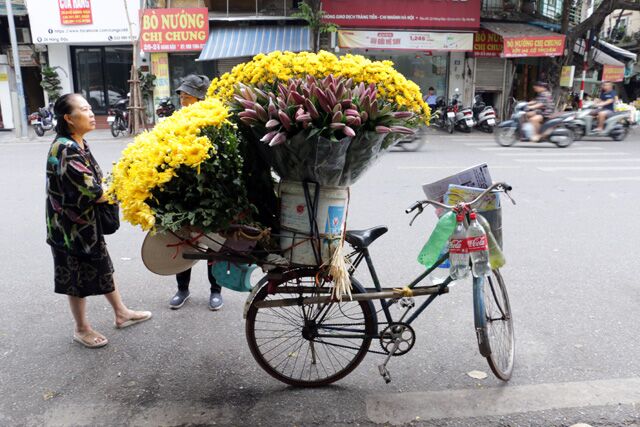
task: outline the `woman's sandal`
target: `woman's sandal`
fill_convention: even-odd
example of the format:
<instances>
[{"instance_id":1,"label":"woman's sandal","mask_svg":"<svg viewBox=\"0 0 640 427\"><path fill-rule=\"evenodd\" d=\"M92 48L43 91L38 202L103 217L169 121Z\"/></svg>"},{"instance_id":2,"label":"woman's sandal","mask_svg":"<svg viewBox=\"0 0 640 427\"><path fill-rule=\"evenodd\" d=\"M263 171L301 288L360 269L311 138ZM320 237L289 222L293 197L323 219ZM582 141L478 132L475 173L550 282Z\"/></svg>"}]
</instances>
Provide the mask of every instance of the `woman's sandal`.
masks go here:
<instances>
[{"instance_id":1,"label":"woman's sandal","mask_svg":"<svg viewBox=\"0 0 640 427\"><path fill-rule=\"evenodd\" d=\"M142 316L138 318L130 319L120 324L114 324L116 329L122 329L148 320L152 317L152 313L148 311L143 311L141 312L140 312Z\"/></svg>"},{"instance_id":2,"label":"woman's sandal","mask_svg":"<svg viewBox=\"0 0 640 427\"><path fill-rule=\"evenodd\" d=\"M106 346L108 342L107 338L95 331L91 330L91 331L85 333L81 333L75 332L73 336L73 341L77 342L88 348L98 348ZM99 337L103 341L96 341Z\"/></svg>"}]
</instances>

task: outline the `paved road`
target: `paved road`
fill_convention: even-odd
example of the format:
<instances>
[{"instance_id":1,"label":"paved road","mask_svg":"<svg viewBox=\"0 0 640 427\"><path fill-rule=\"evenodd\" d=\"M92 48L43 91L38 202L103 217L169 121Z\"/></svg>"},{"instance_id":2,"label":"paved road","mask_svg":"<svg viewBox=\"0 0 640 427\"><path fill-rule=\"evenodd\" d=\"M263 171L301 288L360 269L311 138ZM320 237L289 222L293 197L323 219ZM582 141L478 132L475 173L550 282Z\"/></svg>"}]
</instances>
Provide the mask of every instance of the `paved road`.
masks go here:
<instances>
[{"instance_id":1,"label":"paved road","mask_svg":"<svg viewBox=\"0 0 640 427\"><path fill-rule=\"evenodd\" d=\"M205 265L195 266L192 299L180 311L169 311L167 303L174 290L173 278L150 274L141 263L139 252L144 233L125 224L108 242L123 296L130 306L154 311L151 322L117 332L106 301L99 297L89 298L89 311L94 327L109 336L110 344L102 350L87 350L71 342L73 323L64 297L52 293L52 256L44 243L43 194L46 142L0 143L3 166L0 173L2 279L0 305L0 425L312 425L567 426L581 421L597 426L640 425L640 350L638 339L640 288L634 272L639 265L636 248L640 230L636 223L640 177L640 137L636 132L625 142L585 141L563 150L550 145L522 145L510 148L497 147L488 136L432 133L424 150L417 153L390 152L352 189L349 228L386 224L391 230L371 248L382 281L399 286L421 271L414 260L435 221L427 214L410 228L403 208L422 196L420 185L481 162L489 163L493 179L512 183L517 206L504 206L505 246L508 264L504 269L514 311L517 340L517 361L513 379L506 385L493 378L475 343L470 288L458 284L415 323L418 339L413 351L389 364L394 381L386 386L375 369L381 356L369 355L353 374L333 386L320 389L295 389L281 385L262 371L253 360L245 343L242 314L245 295L226 291L226 305L221 313L208 311ZM115 140L103 132L94 134L92 147L104 169L118 157L127 140ZM466 374L474 369L489 373L485 380L476 380Z\"/></svg>"}]
</instances>

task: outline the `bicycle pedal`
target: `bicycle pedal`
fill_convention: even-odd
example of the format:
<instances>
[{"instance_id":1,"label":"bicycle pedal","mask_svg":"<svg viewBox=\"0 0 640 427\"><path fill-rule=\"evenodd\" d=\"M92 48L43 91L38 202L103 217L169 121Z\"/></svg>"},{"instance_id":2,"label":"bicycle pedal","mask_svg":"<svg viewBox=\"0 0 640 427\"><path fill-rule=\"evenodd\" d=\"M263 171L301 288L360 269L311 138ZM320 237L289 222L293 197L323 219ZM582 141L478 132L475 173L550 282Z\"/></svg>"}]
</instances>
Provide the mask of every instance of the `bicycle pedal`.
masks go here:
<instances>
[{"instance_id":1,"label":"bicycle pedal","mask_svg":"<svg viewBox=\"0 0 640 427\"><path fill-rule=\"evenodd\" d=\"M380 374L383 378L386 384L390 383L391 381L391 377L390 373L383 363L382 365L378 365L379 372Z\"/></svg>"},{"instance_id":2,"label":"bicycle pedal","mask_svg":"<svg viewBox=\"0 0 640 427\"><path fill-rule=\"evenodd\" d=\"M412 308L415 306L415 302L413 298L408 297L404 297L399 300L399 303L402 308Z\"/></svg>"}]
</instances>

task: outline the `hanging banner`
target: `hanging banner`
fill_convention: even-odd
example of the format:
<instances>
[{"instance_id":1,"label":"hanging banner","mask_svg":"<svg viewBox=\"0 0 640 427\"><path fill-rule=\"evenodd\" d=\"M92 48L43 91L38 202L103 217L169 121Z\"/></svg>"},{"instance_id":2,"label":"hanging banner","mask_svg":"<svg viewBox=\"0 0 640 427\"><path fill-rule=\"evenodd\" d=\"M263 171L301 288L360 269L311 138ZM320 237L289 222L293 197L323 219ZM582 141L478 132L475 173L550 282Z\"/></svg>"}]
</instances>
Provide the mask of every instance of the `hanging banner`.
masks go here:
<instances>
[{"instance_id":1,"label":"hanging banner","mask_svg":"<svg viewBox=\"0 0 640 427\"><path fill-rule=\"evenodd\" d=\"M208 8L202 8L176 9L146 9L140 12L141 18L141 29L140 38L142 51L148 52L201 51L206 43L209 33Z\"/></svg>"},{"instance_id":2,"label":"hanging banner","mask_svg":"<svg viewBox=\"0 0 640 427\"><path fill-rule=\"evenodd\" d=\"M150 57L151 61L151 73L155 75L156 77L153 93L154 101L154 105L159 104L159 99L171 96L170 85L170 81L168 61L168 53L151 53Z\"/></svg>"},{"instance_id":3,"label":"hanging banner","mask_svg":"<svg viewBox=\"0 0 640 427\"><path fill-rule=\"evenodd\" d=\"M475 57L500 57L503 50L503 38L499 35L484 29L480 30L474 34L473 51Z\"/></svg>"},{"instance_id":4,"label":"hanging banner","mask_svg":"<svg viewBox=\"0 0 640 427\"><path fill-rule=\"evenodd\" d=\"M575 66L563 66L561 70L560 82L560 86L569 88L573 87L574 76L575 72Z\"/></svg>"},{"instance_id":5,"label":"hanging banner","mask_svg":"<svg viewBox=\"0 0 640 427\"><path fill-rule=\"evenodd\" d=\"M625 70L625 66L607 65L603 65L602 80L603 81L616 82L620 82L624 80Z\"/></svg>"},{"instance_id":6,"label":"hanging banner","mask_svg":"<svg viewBox=\"0 0 640 427\"><path fill-rule=\"evenodd\" d=\"M349 30L338 30L338 46L342 48L373 49L423 51L469 51L473 50L473 33L446 33L424 32L389 31L371 31Z\"/></svg>"},{"instance_id":7,"label":"hanging banner","mask_svg":"<svg viewBox=\"0 0 640 427\"><path fill-rule=\"evenodd\" d=\"M93 23L92 17L91 0L58 0L60 16L60 21L62 25L84 25Z\"/></svg>"},{"instance_id":8,"label":"hanging banner","mask_svg":"<svg viewBox=\"0 0 640 427\"><path fill-rule=\"evenodd\" d=\"M480 16L481 0L424 0L404 1L372 0L322 0L322 8L325 13L324 19L328 22L334 23L342 27L379 28L399 28L477 29L480 25Z\"/></svg>"},{"instance_id":9,"label":"hanging banner","mask_svg":"<svg viewBox=\"0 0 640 427\"><path fill-rule=\"evenodd\" d=\"M34 44L83 44L92 43L103 45L129 43L138 37L138 13L140 1L136 0L29 0L27 4L32 39ZM132 21L130 27L128 19Z\"/></svg>"},{"instance_id":10,"label":"hanging banner","mask_svg":"<svg viewBox=\"0 0 640 427\"><path fill-rule=\"evenodd\" d=\"M538 36L522 37L504 38L504 42L503 55L505 58L524 57L563 56L564 52L565 38L564 34L556 36Z\"/></svg>"}]
</instances>

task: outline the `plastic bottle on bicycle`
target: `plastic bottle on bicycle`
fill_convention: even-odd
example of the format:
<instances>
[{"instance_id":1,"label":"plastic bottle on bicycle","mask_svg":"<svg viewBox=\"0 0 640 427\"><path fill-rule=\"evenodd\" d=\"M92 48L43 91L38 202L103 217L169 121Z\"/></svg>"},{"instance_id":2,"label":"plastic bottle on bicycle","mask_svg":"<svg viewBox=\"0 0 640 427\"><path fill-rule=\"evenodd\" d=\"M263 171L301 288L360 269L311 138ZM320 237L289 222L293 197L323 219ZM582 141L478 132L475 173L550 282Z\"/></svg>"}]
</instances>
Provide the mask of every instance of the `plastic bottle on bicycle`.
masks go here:
<instances>
[{"instance_id":1,"label":"plastic bottle on bicycle","mask_svg":"<svg viewBox=\"0 0 640 427\"><path fill-rule=\"evenodd\" d=\"M487 236L483 228L477 220L477 216L475 212L471 212L469 216L470 222L466 235L467 239L467 245L472 264L472 272L475 277L482 277L488 275L491 271L491 267L489 263L489 256Z\"/></svg>"},{"instance_id":2,"label":"plastic bottle on bicycle","mask_svg":"<svg viewBox=\"0 0 640 427\"><path fill-rule=\"evenodd\" d=\"M454 280L465 279L468 275L470 270L469 263L469 252L467 246L466 228L464 222L464 214L457 214L456 219L457 223L454 231L450 238L449 243L450 277Z\"/></svg>"}]
</instances>

